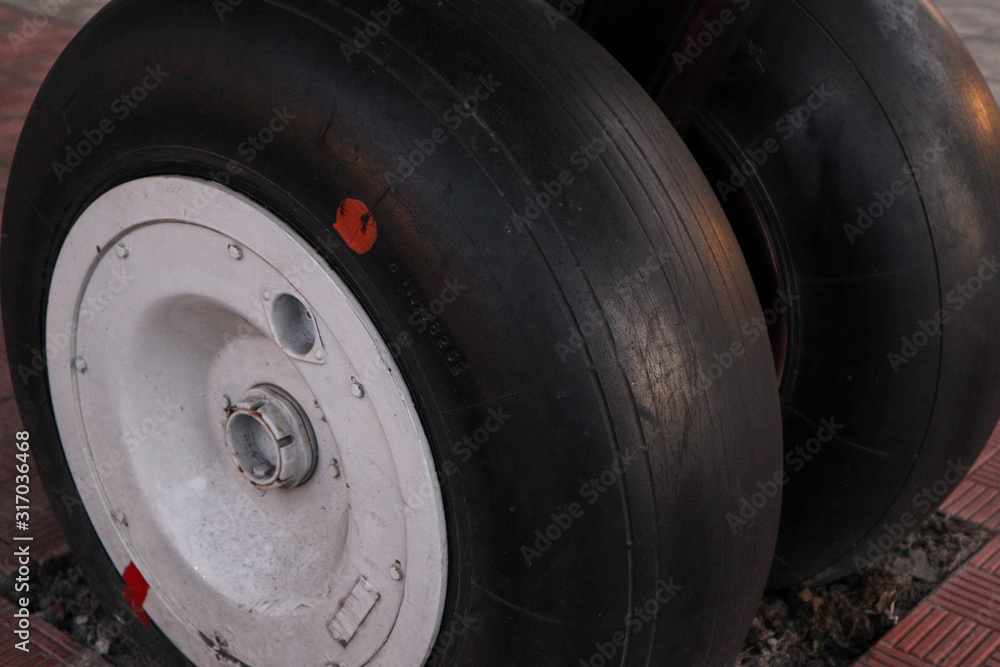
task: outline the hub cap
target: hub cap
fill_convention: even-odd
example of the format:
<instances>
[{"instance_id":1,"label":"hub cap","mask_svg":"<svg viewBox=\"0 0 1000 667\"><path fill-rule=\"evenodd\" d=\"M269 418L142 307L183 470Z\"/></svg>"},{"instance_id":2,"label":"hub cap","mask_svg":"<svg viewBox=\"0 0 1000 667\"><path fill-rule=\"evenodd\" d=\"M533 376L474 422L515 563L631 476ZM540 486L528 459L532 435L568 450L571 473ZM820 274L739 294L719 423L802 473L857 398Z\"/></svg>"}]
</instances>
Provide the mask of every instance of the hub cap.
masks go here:
<instances>
[{"instance_id":1,"label":"hub cap","mask_svg":"<svg viewBox=\"0 0 1000 667\"><path fill-rule=\"evenodd\" d=\"M302 409L291 396L277 387L261 385L250 390L242 402L233 407L226 423L226 440L230 454L241 473L257 488L264 490L276 487L294 487L303 484L314 472L316 464L316 444L311 425Z\"/></svg>"},{"instance_id":2,"label":"hub cap","mask_svg":"<svg viewBox=\"0 0 1000 667\"><path fill-rule=\"evenodd\" d=\"M181 177L154 177L123 184L100 197L77 220L60 251L53 276L47 312L47 339L67 342L50 347L48 373L56 421L69 466L89 516L110 558L134 589L130 594L176 645L196 664L295 665L417 667L429 656L440 622L446 590L446 537L442 502L428 442L407 387L375 325L335 272L297 234L263 208L218 185Z\"/></svg>"}]
</instances>

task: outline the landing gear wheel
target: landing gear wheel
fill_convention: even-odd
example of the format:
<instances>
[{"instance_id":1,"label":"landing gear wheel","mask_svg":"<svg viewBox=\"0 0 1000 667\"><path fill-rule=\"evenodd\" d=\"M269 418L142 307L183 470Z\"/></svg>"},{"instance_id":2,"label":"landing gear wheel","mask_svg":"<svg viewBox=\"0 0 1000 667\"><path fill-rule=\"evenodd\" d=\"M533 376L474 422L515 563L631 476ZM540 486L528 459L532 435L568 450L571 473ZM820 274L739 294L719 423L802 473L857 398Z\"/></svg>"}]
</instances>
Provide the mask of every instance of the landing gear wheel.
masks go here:
<instances>
[{"instance_id":1,"label":"landing gear wheel","mask_svg":"<svg viewBox=\"0 0 1000 667\"><path fill-rule=\"evenodd\" d=\"M860 568L918 525L955 487L980 453L1000 418L1000 279L1000 177L1000 115L990 91L965 47L930 3L906 3L903 15L871 0L835 4L776 0L765 9L729 75L702 110L700 129L734 165L755 164L762 147L769 157L741 190L763 218L777 249L781 285L790 299L787 352L782 390L789 483L771 585L831 580ZM715 184L723 199L733 176L732 168ZM779 303L777 293L763 307Z\"/></svg>"},{"instance_id":2,"label":"landing gear wheel","mask_svg":"<svg viewBox=\"0 0 1000 667\"><path fill-rule=\"evenodd\" d=\"M117 571L132 571L150 586L143 609L180 650L197 663L231 655L249 664L310 664L320 658L335 664L368 664L378 652L378 664L399 664L430 653L446 599L447 538L432 454L413 401L377 328L343 282L298 235L263 209L225 189L189 178L155 177L130 181L103 194L78 217L61 247L53 273L46 313L47 332L74 332L74 342L49 354L49 389L66 460L93 525ZM195 213L189 204L204 197L207 204Z\"/></svg>"},{"instance_id":3,"label":"landing gear wheel","mask_svg":"<svg viewBox=\"0 0 1000 667\"><path fill-rule=\"evenodd\" d=\"M780 416L773 364L765 347L734 356L724 384L699 389L698 365L731 348L743 322L762 316L748 270L707 182L664 117L618 66L575 27L552 33L545 12L531 2L412 3L352 2L243 3L222 15L202 0L134 0L113 3L83 30L56 64L32 109L12 168L1 261L4 326L17 395L49 492L73 546L112 611L130 619L124 634L152 663L384 666L496 664L561 665L612 659L626 665L718 665L733 658L759 600L776 536L780 492L757 509L754 525L736 532L726 518L781 468Z\"/></svg>"},{"instance_id":4,"label":"landing gear wheel","mask_svg":"<svg viewBox=\"0 0 1000 667\"><path fill-rule=\"evenodd\" d=\"M982 449L1000 416L1000 288L998 254L1000 247L1000 119L991 93L961 42L930 3L839 2L775 0L768 2L716 89L697 109L697 122L685 138L724 203L754 273L782 380L787 485L777 555L770 583L777 585L837 578L875 558L913 528L952 491Z\"/></svg>"}]
</instances>

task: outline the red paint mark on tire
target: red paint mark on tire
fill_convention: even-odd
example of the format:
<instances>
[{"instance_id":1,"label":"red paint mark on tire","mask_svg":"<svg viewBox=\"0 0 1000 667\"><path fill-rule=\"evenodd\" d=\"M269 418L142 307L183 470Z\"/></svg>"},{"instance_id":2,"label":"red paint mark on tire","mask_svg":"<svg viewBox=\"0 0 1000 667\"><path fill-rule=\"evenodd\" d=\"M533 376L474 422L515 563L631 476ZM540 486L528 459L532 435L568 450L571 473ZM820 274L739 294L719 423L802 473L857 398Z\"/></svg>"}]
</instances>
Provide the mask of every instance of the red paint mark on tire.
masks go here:
<instances>
[{"instance_id":1,"label":"red paint mark on tire","mask_svg":"<svg viewBox=\"0 0 1000 667\"><path fill-rule=\"evenodd\" d=\"M339 207L337 213L337 221L334 228L352 250L359 254L365 254L373 247L378 235L377 223L367 205L360 201L353 199L346 199Z\"/></svg>"},{"instance_id":2,"label":"red paint mark on tire","mask_svg":"<svg viewBox=\"0 0 1000 667\"><path fill-rule=\"evenodd\" d=\"M148 593L149 585L134 563L130 562L123 573L123 578L126 584L123 593L131 609L137 616L141 623L145 626L149 624L149 618L143 608L144 603Z\"/></svg>"}]
</instances>

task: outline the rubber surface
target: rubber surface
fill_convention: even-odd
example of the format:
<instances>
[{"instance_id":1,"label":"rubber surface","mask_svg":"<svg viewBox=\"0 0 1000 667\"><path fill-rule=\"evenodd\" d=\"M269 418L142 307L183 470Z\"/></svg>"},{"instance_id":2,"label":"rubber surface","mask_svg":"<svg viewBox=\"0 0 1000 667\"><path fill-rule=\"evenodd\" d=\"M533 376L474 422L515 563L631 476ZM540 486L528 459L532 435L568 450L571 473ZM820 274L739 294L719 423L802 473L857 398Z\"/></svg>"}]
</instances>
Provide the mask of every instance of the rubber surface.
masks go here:
<instances>
[{"instance_id":1,"label":"rubber surface","mask_svg":"<svg viewBox=\"0 0 1000 667\"><path fill-rule=\"evenodd\" d=\"M751 199L771 231L785 288L790 297L788 353L782 387L789 482L771 585L834 579L862 566L912 529L953 490L985 444L1000 415L1000 320L997 254L1000 237L1000 118L989 90L963 45L928 3L855 0L836 4L771 0L711 99L700 109L699 136L689 137L699 156L725 155L725 167L711 174L717 192L733 218L742 196ZM824 419L839 426L834 440L816 443ZM748 164L746 184L732 171Z\"/></svg>"},{"instance_id":2,"label":"rubber surface","mask_svg":"<svg viewBox=\"0 0 1000 667\"><path fill-rule=\"evenodd\" d=\"M694 110L707 96L763 7L767 0L673 0L669 2L654 0L587 0L575 17L583 28L608 49L649 93L683 135L690 126ZM575 0L549 0L558 10Z\"/></svg>"},{"instance_id":3,"label":"rubber surface","mask_svg":"<svg viewBox=\"0 0 1000 667\"><path fill-rule=\"evenodd\" d=\"M310 240L347 282L382 329L416 399L437 458L448 519L451 573L444 625L430 664L564 665L603 659L622 665L711 665L726 664L739 648L759 600L777 531L780 493L759 510L754 525L735 532L726 518L781 468L780 415L770 353L762 347L736 357L723 384L696 390L699 369L738 340L742 323L762 316L749 274L715 196L679 138L646 95L605 52L572 25L553 32L541 4L519 1L407 2L365 41L365 22L389 10L382 0L210 3L199 0L127 0L111 4L74 40L49 76L25 125L9 184L0 264L4 323L15 390L50 492L73 545L113 608L126 613L121 575L112 568L79 504L54 428L40 351L48 276L68 227L86 204L116 184L147 175L172 173L217 180L266 205ZM154 663L177 664L179 658L152 626L132 623L126 631ZM349 198L365 204L377 223L378 239L358 238ZM149 67L162 79L127 115L117 102L149 76ZM288 123L258 150L251 140L279 114ZM103 137L78 163L67 152L98 131ZM462 295L443 310L434 303L449 285ZM499 414L504 423L482 443L477 434Z\"/></svg>"}]
</instances>

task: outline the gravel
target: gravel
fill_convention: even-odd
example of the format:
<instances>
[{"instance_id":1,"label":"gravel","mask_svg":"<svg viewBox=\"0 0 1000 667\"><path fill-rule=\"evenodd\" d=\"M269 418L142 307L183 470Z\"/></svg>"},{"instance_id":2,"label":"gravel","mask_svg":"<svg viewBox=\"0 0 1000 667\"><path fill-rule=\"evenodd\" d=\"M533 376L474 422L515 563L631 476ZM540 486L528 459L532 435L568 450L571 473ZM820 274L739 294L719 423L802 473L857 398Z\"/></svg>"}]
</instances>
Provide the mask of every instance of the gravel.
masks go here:
<instances>
[{"instance_id":1,"label":"gravel","mask_svg":"<svg viewBox=\"0 0 1000 667\"><path fill-rule=\"evenodd\" d=\"M141 663L132 657L129 648L120 640L120 623L105 613L92 591L80 568L71 556L63 556L40 565L32 564L29 580L32 603L29 610L46 622L81 642L113 665L121 667L141 667ZM0 590L5 598L15 603L14 580L0 573Z\"/></svg>"},{"instance_id":2,"label":"gravel","mask_svg":"<svg viewBox=\"0 0 1000 667\"><path fill-rule=\"evenodd\" d=\"M946 578L983 547L995 534L983 526L937 513L925 522L918 531L863 572L826 586L800 587L767 593L751 629L746 647L736 663L737 667L843 667L852 664L897 624Z\"/></svg>"}]
</instances>

